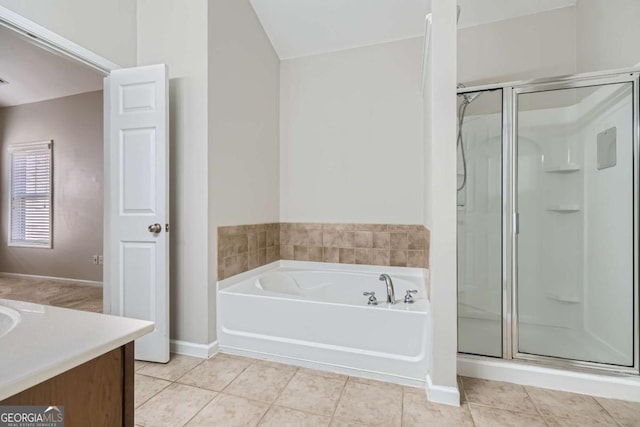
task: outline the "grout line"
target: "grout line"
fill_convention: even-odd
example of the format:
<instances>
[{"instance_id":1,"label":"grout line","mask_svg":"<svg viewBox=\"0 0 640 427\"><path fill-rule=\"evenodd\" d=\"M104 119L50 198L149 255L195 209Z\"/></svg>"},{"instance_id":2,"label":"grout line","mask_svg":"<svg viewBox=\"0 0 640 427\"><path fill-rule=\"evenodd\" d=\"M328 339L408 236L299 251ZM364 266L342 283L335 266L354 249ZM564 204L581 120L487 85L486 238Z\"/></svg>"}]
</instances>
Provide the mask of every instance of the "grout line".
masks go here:
<instances>
[{"instance_id":1,"label":"grout line","mask_svg":"<svg viewBox=\"0 0 640 427\"><path fill-rule=\"evenodd\" d=\"M182 427L186 426L188 424L201 412L210 404L215 400L219 400L220 396L220 393L218 393L210 400L200 409L190 418L183 424L182 423Z\"/></svg>"},{"instance_id":2,"label":"grout line","mask_svg":"<svg viewBox=\"0 0 640 427\"><path fill-rule=\"evenodd\" d=\"M610 416L613 421L619 426L621 426L623 425L619 422L618 421L616 417L615 417L599 402L597 397L595 396L591 396L596 402L597 405L602 409L603 409L606 414Z\"/></svg>"},{"instance_id":3,"label":"grout line","mask_svg":"<svg viewBox=\"0 0 640 427\"><path fill-rule=\"evenodd\" d=\"M348 383L349 377L348 375L346 379L347 380L345 380L340 392L340 394L336 402L336 404L333 412L330 418L330 425L335 418L335 415L342 399Z\"/></svg>"}]
</instances>

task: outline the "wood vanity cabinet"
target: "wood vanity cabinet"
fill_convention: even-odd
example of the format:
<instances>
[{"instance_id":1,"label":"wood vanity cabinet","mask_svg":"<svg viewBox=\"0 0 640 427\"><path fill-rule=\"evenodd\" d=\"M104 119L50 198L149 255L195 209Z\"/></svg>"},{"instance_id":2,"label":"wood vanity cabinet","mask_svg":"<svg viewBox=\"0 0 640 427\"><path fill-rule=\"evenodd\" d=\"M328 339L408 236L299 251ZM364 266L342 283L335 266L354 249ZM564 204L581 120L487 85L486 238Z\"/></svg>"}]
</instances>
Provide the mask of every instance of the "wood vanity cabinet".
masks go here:
<instances>
[{"instance_id":1,"label":"wood vanity cabinet","mask_svg":"<svg viewBox=\"0 0 640 427\"><path fill-rule=\"evenodd\" d=\"M0 405L53 405L64 406L64 416L65 426L72 427L111 427L134 427L134 343L130 342L21 392L0 402Z\"/></svg>"}]
</instances>

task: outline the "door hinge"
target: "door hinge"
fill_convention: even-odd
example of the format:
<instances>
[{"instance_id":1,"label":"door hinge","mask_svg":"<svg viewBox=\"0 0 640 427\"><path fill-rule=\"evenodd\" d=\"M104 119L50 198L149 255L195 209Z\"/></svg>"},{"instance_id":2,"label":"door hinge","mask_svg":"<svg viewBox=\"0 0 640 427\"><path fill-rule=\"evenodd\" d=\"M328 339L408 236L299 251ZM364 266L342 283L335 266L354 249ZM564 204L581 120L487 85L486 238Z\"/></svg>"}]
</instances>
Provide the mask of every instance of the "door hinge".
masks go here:
<instances>
[{"instance_id":1,"label":"door hinge","mask_svg":"<svg viewBox=\"0 0 640 427\"><path fill-rule=\"evenodd\" d=\"M514 232L515 234L519 234L520 224L520 219L519 212L515 212L517 213L514 213Z\"/></svg>"}]
</instances>

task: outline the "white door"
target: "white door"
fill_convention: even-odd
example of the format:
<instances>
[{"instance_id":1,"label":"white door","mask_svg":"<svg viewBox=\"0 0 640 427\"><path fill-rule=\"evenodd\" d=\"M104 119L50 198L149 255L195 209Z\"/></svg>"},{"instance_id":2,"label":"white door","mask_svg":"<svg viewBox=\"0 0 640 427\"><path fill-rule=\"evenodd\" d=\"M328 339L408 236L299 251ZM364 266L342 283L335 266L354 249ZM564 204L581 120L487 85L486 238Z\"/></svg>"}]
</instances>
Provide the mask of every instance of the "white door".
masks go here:
<instances>
[{"instance_id":1,"label":"white door","mask_svg":"<svg viewBox=\"0 0 640 427\"><path fill-rule=\"evenodd\" d=\"M168 171L168 96L167 67L162 64L113 71L105 80L104 100L105 112L105 218L104 313L156 322L154 331L135 341L135 359L165 363L169 360L169 315L168 226L169 222Z\"/></svg>"}]
</instances>

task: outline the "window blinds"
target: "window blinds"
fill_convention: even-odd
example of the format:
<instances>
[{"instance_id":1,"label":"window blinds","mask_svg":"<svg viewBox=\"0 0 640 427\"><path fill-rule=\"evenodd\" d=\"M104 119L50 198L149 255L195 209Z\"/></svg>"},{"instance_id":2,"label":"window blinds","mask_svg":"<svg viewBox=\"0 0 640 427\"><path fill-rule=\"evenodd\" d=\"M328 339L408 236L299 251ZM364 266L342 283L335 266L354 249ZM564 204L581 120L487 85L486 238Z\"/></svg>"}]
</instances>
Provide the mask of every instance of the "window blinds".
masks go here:
<instances>
[{"instance_id":1,"label":"window blinds","mask_svg":"<svg viewBox=\"0 0 640 427\"><path fill-rule=\"evenodd\" d=\"M11 158L11 208L10 237L9 246L27 246L51 248L52 224L52 141L14 145L9 147Z\"/></svg>"}]
</instances>

